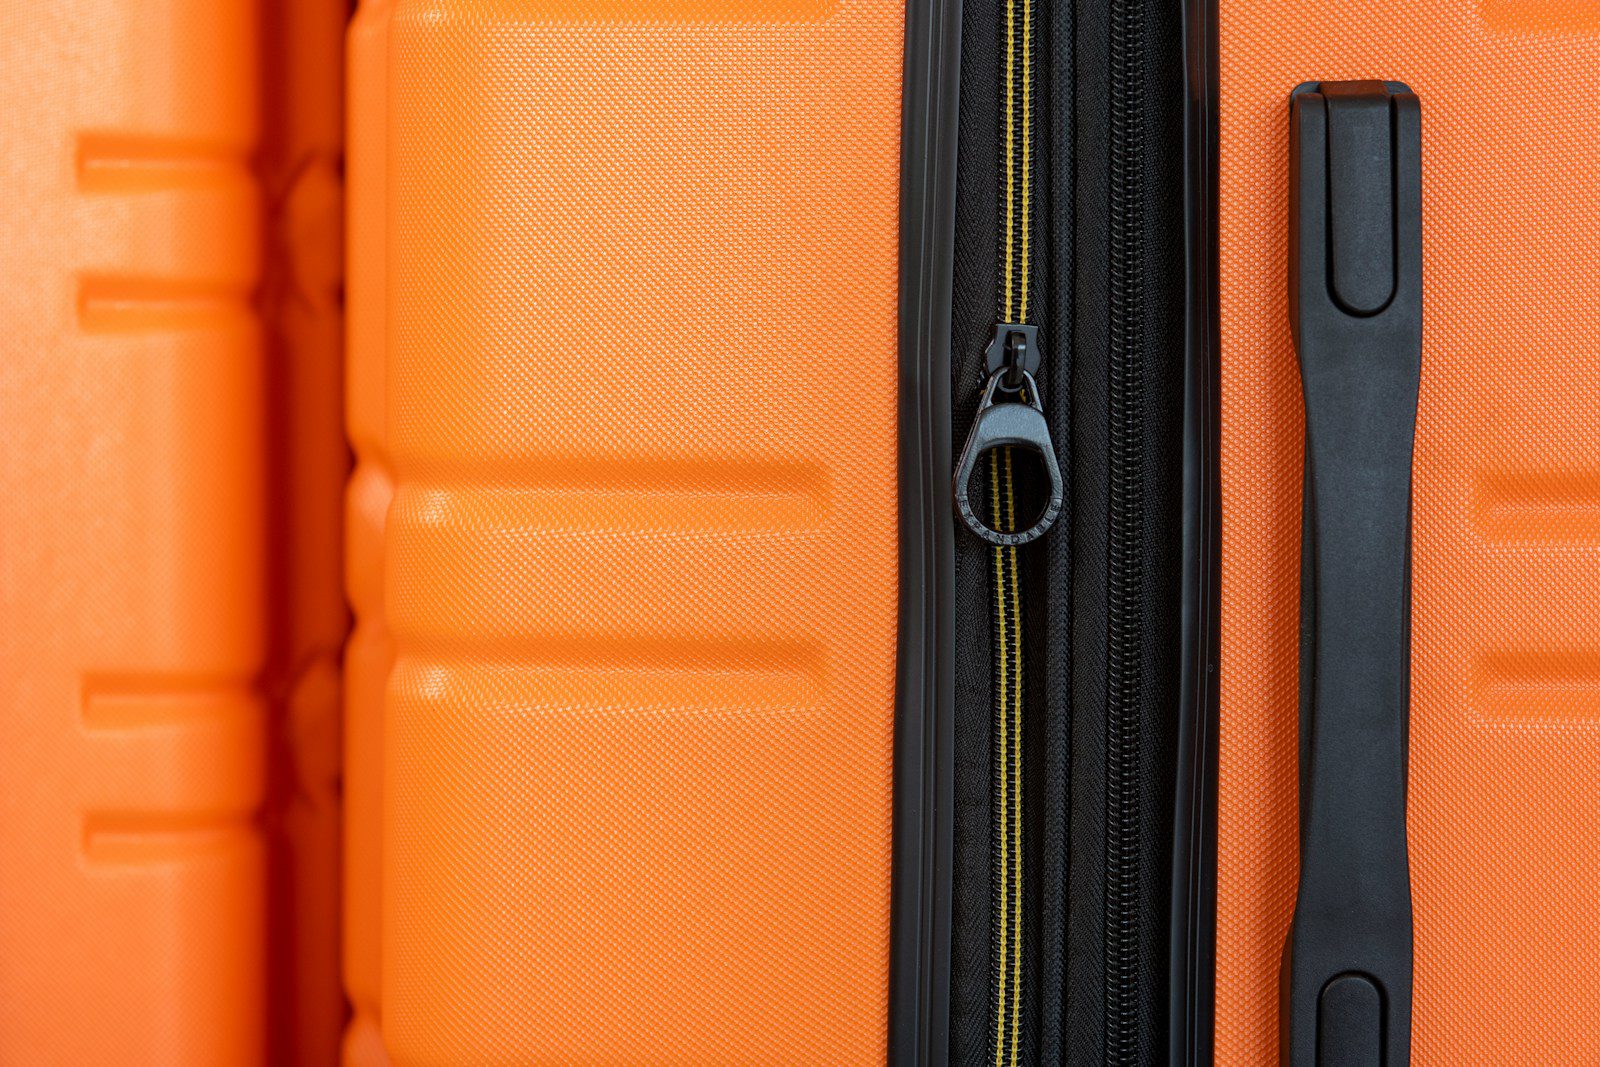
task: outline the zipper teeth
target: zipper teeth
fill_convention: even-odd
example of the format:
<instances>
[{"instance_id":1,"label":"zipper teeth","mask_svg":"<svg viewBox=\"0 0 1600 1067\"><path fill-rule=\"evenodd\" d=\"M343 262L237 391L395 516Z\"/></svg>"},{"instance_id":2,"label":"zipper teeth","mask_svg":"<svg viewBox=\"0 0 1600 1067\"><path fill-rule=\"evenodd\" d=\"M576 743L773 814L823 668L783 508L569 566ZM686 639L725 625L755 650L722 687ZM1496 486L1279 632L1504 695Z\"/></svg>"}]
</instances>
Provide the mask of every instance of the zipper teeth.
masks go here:
<instances>
[{"instance_id":1,"label":"zipper teeth","mask_svg":"<svg viewBox=\"0 0 1600 1067\"><path fill-rule=\"evenodd\" d=\"M1004 322L1022 324L1028 323L1031 265L1033 86L1033 39L1034 33L1033 0L1007 0L1007 53L1005 67L1005 166L1006 170L1004 276L1005 291L1001 309Z\"/></svg>"},{"instance_id":2,"label":"zipper teeth","mask_svg":"<svg viewBox=\"0 0 1600 1067\"><path fill-rule=\"evenodd\" d=\"M1122 1066L1137 1062L1137 984L1139 805L1137 775L1140 751L1137 690L1142 644L1138 606L1142 575L1138 538L1142 523L1142 477L1136 440L1142 412L1141 367L1138 331L1143 295L1138 263L1141 228L1138 213L1142 90L1138 80L1142 57L1140 0L1113 0L1111 34L1111 233L1110 514L1108 583L1107 840L1108 885L1106 907L1106 1063Z\"/></svg>"},{"instance_id":3,"label":"zipper teeth","mask_svg":"<svg viewBox=\"0 0 1600 1067\"><path fill-rule=\"evenodd\" d=\"M995 1006L993 1047L995 1067L1014 1067L1018 1060L1020 1040L1023 880L1022 853L1022 683L1023 669L1017 549L1012 545L992 549L995 602L995 852L993 925ZM994 527L1007 533L1015 529L1015 506L1011 449L990 452L991 500Z\"/></svg>"},{"instance_id":4,"label":"zipper teeth","mask_svg":"<svg viewBox=\"0 0 1600 1067\"><path fill-rule=\"evenodd\" d=\"M995 615L995 745L993 955L994 976L993 1067L1016 1067L1021 1055L1024 874L1023 869L1023 678L1019 554L1015 545L992 548ZM1006 0L1004 112L1005 193L1001 312L1004 322L1027 323L1031 267L1033 22L1033 0ZM1007 446L990 455L990 496L995 529L1010 533L1016 529L1012 447Z\"/></svg>"}]
</instances>

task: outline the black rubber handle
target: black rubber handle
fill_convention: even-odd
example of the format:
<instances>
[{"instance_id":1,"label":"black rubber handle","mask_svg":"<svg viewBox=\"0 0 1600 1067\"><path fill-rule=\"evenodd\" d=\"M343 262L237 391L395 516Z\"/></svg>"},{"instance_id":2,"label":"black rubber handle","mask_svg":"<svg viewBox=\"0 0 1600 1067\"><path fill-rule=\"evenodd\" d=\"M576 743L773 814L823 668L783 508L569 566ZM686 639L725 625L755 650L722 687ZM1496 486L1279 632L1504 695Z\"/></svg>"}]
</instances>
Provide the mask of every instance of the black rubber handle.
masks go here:
<instances>
[{"instance_id":1,"label":"black rubber handle","mask_svg":"<svg viewBox=\"0 0 1600 1067\"><path fill-rule=\"evenodd\" d=\"M1304 390L1306 417L1300 672L1300 884L1282 971L1282 1060L1293 1067L1403 1067L1409 1060L1412 987L1412 914L1405 825L1409 702L1411 469L1421 362L1422 300L1420 105L1405 85L1377 81L1301 85L1291 100L1290 312Z\"/></svg>"}]
</instances>

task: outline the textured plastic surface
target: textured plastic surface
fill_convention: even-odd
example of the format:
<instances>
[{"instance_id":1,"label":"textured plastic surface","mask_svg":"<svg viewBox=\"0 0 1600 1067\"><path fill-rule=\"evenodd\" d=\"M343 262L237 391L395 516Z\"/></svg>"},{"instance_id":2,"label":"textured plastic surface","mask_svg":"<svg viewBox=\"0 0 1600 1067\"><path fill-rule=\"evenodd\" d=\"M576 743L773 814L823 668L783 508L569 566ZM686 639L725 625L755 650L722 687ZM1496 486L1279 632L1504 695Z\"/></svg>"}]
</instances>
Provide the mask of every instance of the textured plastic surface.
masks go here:
<instances>
[{"instance_id":1,"label":"textured plastic surface","mask_svg":"<svg viewBox=\"0 0 1600 1067\"><path fill-rule=\"evenodd\" d=\"M349 582L359 621L349 663L349 986L359 1012L346 1041L347 1062L396 1064L881 1064L886 1054L891 755L896 625L897 214L903 5L895 0L657 0L641 5L406 0L364 7L352 37L351 430L360 457L350 494Z\"/></svg>"},{"instance_id":2,"label":"textured plastic surface","mask_svg":"<svg viewBox=\"0 0 1600 1067\"><path fill-rule=\"evenodd\" d=\"M1296 879L1295 730L1302 410L1287 317L1286 264L1288 93L1306 79L1404 79L1423 100L1425 318L1422 381L1414 467L1413 681L1408 823L1415 910L1414 1064L1579 1064L1600 1060L1600 770L1600 411L1600 354L1595 340L1600 319L1600 131L1587 101L1600 59L1600 8L1574 0L1220 0L1223 457L1223 634L1216 1063L1246 1067L1278 1062L1277 975Z\"/></svg>"},{"instance_id":3,"label":"textured plastic surface","mask_svg":"<svg viewBox=\"0 0 1600 1067\"><path fill-rule=\"evenodd\" d=\"M344 13L339 0L300 0L270 6L214 0L6 0L0 3L0 202L6 221L0 249L0 826L0 1063L193 1067L333 1063L342 1009L336 979L337 659L345 618L338 594L337 509L344 457L338 422L338 49Z\"/></svg>"},{"instance_id":4,"label":"textured plastic surface","mask_svg":"<svg viewBox=\"0 0 1600 1067\"><path fill-rule=\"evenodd\" d=\"M22 1064L199 1064L233 1067L263 1062L265 1045L266 852L257 821L266 791L267 708L252 684L266 656L262 329L248 302L260 276L262 192L247 162L258 141L254 5L203 0L80 0L67 5L7 3L0 7L0 139L7 237L0 245L3 368L0 385L0 782L0 1062Z\"/></svg>"}]
</instances>

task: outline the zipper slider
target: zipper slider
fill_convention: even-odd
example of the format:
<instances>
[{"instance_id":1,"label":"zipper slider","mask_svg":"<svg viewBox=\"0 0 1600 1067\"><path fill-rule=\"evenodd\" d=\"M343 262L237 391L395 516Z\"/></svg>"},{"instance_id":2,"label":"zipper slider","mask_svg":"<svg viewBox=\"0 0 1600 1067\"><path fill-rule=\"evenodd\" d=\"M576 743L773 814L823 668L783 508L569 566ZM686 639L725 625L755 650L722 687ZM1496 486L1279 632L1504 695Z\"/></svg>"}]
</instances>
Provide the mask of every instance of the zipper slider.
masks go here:
<instances>
[{"instance_id":1,"label":"zipper slider","mask_svg":"<svg viewBox=\"0 0 1600 1067\"><path fill-rule=\"evenodd\" d=\"M1064 505L1064 486L1035 377L1041 363L1036 326L1001 323L986 351L986 367L989 373L976 414L956 468L953 487L957 509L967 527L983 541L1001 546L1026 544L1042 536L1053 526ZM987 526L972 507L969 485L981 455L1006 446L1019 446L1036 452L1048 481L1048 500L1032 526L1020 532L1003 532Z\"/></svg>"}]
</instances>

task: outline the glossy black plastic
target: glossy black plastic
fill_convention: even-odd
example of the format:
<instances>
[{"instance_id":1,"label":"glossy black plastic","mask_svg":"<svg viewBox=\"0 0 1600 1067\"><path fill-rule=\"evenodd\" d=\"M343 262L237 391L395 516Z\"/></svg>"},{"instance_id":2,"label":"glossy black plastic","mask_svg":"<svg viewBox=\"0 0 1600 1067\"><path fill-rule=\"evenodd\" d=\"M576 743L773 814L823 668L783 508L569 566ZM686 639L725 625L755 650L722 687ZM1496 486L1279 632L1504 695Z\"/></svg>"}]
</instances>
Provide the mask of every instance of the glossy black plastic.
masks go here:
<instances>
[{"instance_id":1,"label":"glossy black plastic","mask_svg":"<svg viewBox=\"0 0 1600 1067\"><path fill-rule=\"evenodd\" d=\"M889 1048L890 1067L944 1067L948 1062L950 1002L950 925L952 856L954 523L947 497L951 478L950 346L957 114L960 62L960 0L908 0L902 117L899 453L900 581L895 730Z\"/></svg>"},{"instance_id":2,"label":"glossy black plastic","mask_svg":"<svg viewBox=\"0 0 1600 1067\"><path fill-rule=\"evenodd\" d=\"M1220 291L1218 281L1218 40L1216 0L1184 0L1185 289L1186 293L1184 382L1182 623L1172 875L1169 1062L1172 1067L1214 1067L1218 737L1220 725Z\"/></svg>"},{"instance_id":3,"label":"glossy black plastic","mask_svg":"<svg viewBox=\"0 0 1600 1067\"><path fill-rule=\"evenodd\" d=\"M1420 373L1423 302L1419 99L1403 85L1376 81L1302 85L1291 101L1290 314L1305 396L1306 446L1300 683L1301 869L1295 914L1283 964L1283 1062L1298 1067L1400 1067L1408 1062L1412 987L1412 916L1405 823L1409 702L1411 469Z\"/></svg>"},{"instance_id":4,"label":"glossy black plastic","mask_svg":"<svg viewBox=\"0 0 1600 1067\"><path fill-rule=\"evenodd\" d=\"M973 534L994 545L1022 545L1037 539L1053 527L1064 506L1065 489L1045 411L1040 401L1037 383L1030 372L1018 369L1019 390L1009 398L1002 398L1002 386L1010 372L1003 366L989 377L956 468L953 481L954 499L963 522ZM1044 470L1047 493L1044 508L1029 527L1019 532L1002 532L989 527L975 511L971 498L971 482L982 456L1006 446L1022 447L1035 453Z\"/></svg>"}]
</instances>

